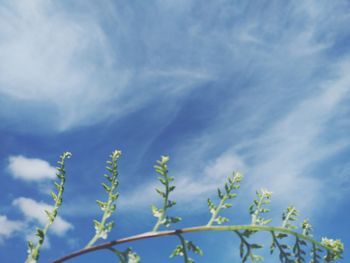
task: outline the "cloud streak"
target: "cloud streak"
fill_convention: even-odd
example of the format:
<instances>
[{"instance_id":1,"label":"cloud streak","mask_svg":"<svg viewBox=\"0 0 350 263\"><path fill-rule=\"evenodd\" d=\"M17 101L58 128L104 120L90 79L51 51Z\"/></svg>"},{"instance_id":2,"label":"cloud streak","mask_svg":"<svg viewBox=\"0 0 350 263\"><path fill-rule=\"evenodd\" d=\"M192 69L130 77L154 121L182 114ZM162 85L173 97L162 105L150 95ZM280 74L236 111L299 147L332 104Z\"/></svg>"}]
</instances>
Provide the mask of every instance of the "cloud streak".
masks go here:
<instances>
[{"instance_id":1,"label":"cloud streak","mask_svg":"<svg viewBox=\"0 0 350 263\"><path fill-rule=\"evenodd\" d=\"M179 198L186 197L188 201L210 196L221 183L225 176L212 180L206 170L225 170L228 165L216 161L227 152L234 154L244 165L242 169L246 176L245 182L246 190L253 195L253 190L262 187L269 187L274 193L279 206L285 207L292 202L304 212L312 214L315 202L321 205L329 199L326 189L332 178L320 169L339 153L349 147L349 137L332 128L333 123L346 123L345 112L349 112L350 86L348 54L333 54L339 50L339 40L344 32L348 32L345 25L350 19L341 3L335 4L316 5L312 2L302 4L294 2L282 8L277 2L265 4L261 11L256 5L243 4L238 6L224 1L220 6L232 11L235 19L227 15L216 5L208 9L198 9L198 13L206 11L206 16L216 21L215 26L204 25L201 20L191 26L194 40L201 37L206 46L216 50L216 57L205 64L206 69L213 74L218 91L212 99L220 105L222 110L208 120L209 125L197 130L193 138L184 138L184 143L176 147L176 153L173 157L177 179ZM199 44L197 52L204 52L203 57L208 58L209 50ZM329 10L338 14L331 19L327 20ZM201 98L203 90L199 88L193 93ZM239 169L238 164L233 160L231 169ZM144 187L150 192L155 184L149 184ZM220 60L221 65L214 67L215 59ZM183 110L184 114L191 114L191 109ZM212 168L206 168L206 163L212 163ZM137 204L136 200L131 197L131 204ZM155 138L155 143L149 146L150 150L158 142Z\"/></svg>"},{"instance_id":2,"label":"cloud streak","mask_svg":"<svg viewBox=\"0 0 350 263\"><path fill-rule=\"evenodd\" d=\"M109 117L117 118L145 105L156 97L157 93L163 91L174 98L180 93L186 92L195 84L208 78L206 72L199 69L177 67L168 69L155 67L148 63L141 69L137 69L136 64L128 65L126 54L134 54L132 48L136 48L135 44L123 46L122 40L129 36L125 35L123 28L127 28L130 21L115 21L112 14L107 21L101 21L102 18L95 14L96 6L90 3L80 4L87 13L75 13L63 4L50 1L37 1L33 3L23 3L19 1L12 1L0 7L0 33L2 37L0 44L0 70L5 73L0 76L1 111L0 118L6 120L7 127L21 130L29 121L32 125L28 132L33 131L38 132L37 127L41 126L40 130L61 131L76 127L95 124L104 120ZM112 38L103 26L104 22L113 27L116 35ZM31 117L35 115L35 120Z\"/></svg>"}]
</instances>

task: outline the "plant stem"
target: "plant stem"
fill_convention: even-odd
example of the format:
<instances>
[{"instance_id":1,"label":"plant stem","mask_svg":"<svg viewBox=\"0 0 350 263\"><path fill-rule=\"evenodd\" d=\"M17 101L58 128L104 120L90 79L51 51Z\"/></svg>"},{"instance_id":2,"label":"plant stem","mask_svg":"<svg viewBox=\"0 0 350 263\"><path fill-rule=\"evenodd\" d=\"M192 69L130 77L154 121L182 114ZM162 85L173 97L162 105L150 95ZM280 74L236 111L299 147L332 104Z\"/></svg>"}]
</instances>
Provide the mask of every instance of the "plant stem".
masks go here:
<instances>
[{"instance_id":1,"label":"plant stem","mask_svg":"<svg viewBox=\"0 0 350 263\"><path fill-rule=\"evenodd\" d=\"M155 232L152 231L112 241L104 243L77 251L63 257L59 259L54 261L53 263L59 263L64 262L72 258L95 251L104 249L108 249L116 245L124 243L128 243L134 241L165 236L175 235L189 233L197 232L216 231L237 231L246 230L253 231L278 232L292 235L299 238L309 242L316 247L320 247L330 252L330 249L319 242L313 239L308 236L302 234L285 228L268 226L258 225L231 225L229 226L199 226L187 228L180 229Z\"/></svg>"},{"instance_id":2,"label":"plant stem","mask_svg":"<svg viewBox=\"0 0 350 263\"><path fill-rule=\"evenodd\" d=\"M105 226L107 219L111 216L114 211L110 211L113 206L115 202L119 195L114 193L119 184L117 178L118 174L117 167L117 163L118 159L121 155L121 151L117 150L115 150L110 156L111 160L108 162L106 162L110 165L106 167L109 172L111 173L110 178L107 174L108 179L109 178L111 185L109 190L107 187L106 191L108 192L108 200L104 209L103 215L101 220L97 228L96 227L96 232L95 234L85 247L86 248L88 248L94 245L97 240L101 238L101 233L107 230L105 230ZM104 184L102 185L105 187Z\"/></svg>"},{"instance_id":3,"label":"plant stem","mask_svg":"<svg viewBox=\"0 0 350 263\"><path fill-rule=\"evenodd\" d=\"M207 225L208 227L212 225L216 218L222 208L223 205L226 201L227 200L227 196L224 196L221 200L217 208L213 214L212 215L212 216Z\"/></svg>"},{"instance_id":4,"label":"plant stem","mask_svg":"<svg viewBox=\"0 0 350 263\"><path fill-rule=\"evenodd\" d=\"M100 231L96 231L96 234L94 236L85 247L85 248L89 248L90 247L100 238L100 234L103 229L106 222L106 221L109 217L107 213L107 208L103 215L101 222L101 229L98 230ZM106 207L108 208L112 205L113 201L109 196L108 202ZM114 192L114 189L113 190Z\"/></svg>"},{"instance_id":5,"label":"plant stem","mask_svg":"<svg viewBox=\"0 0 350 263\"><path fill-rule=\"evenodd\" d=\"M251 224L254 225L256 225L256 223L258 216L259 216L262 203L265 197L262 193L262 196L261 196L259 201L256 207L256 209L254 213L252 215L252 220Z\"/></svg>"},{"instance_id":6,"label":"plant stem","mask_svg":"<svg viewBox=\"0 0 350 263\"><path fill-rule=\"evenodd\" d=\"M282 227L285 228L288 222L294 211L296 211L296 210L293 206L287 214L283 222Z\"/></svg>"},{"instance_id":7,"label":"plant stem","mask_svg":"<svg viewBox=\"0 0 350 263\"><path fill-rule=\"evenodd\" d=\"M163 206L163 211L161 215L158 219L155 225L152 230L154 232L156 232L162 223L164 219L166 213L167 207L169 196L169 182L167 177L166 176L165 192L165 196Z\"/></svg>"},{"instance_id":8,"label":"plant stem","mask_svg":"<svg viewBox=\"0 0 350 263\"><path fill-rule=\"evenodd\" d=\"M247 252L252 261L255 262L254 257L253 259L252 253L250 247L250 245L239 231L234 231L239 237L242 243L246 246Z\"/></svg>"},{"instance_id":9,"label":"plant stem","mask_svg":"<svg viewBox=\"0 0 350 263\"><path fill-rule=\"evenodd\" d=\"M52 217L53 218L49 218L49 219L45 225L44 229L42 230L43 236L32 250L29 250L30 252L25 262L26 263L30 263L37 262L39 256L40 250L43 244L48 231L50 227L54 222L57 216L58 210L62 203L62 198L64 190L65 178L65 160L66 158L70 158L72 154L69 152L64 152L60 157L59 163L58 161L59 166L57 169L57 176L60 180L60 184L59 185L57 184L58 188L58 192L53 209L50 213Z\"/></svg>"},{"instance_id":10,"label":"plant stem","mask_svg":"<svg viewBox=\"0 0 350 263\"><path fill-rule=\"evenodd\" d=\"M181 242L183 248L183 252L184 262L187 263L189 262L188 256L187 252L186 243L183 237L179 232L177 235L179 238Z\"/></svg>"}]
</instances>

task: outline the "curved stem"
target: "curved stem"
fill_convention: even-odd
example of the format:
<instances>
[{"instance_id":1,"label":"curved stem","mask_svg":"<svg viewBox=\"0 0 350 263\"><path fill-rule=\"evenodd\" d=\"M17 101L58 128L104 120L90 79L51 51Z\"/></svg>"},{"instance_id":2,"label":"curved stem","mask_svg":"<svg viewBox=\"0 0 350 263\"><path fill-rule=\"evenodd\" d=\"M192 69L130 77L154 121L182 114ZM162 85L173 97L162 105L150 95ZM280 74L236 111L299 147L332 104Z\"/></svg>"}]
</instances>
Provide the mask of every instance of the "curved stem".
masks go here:
<instances>
[{"instance_id":1,"label":"curved stem","mask_svg":"<svg viewBox=\"0 0 350 263\"><path fill-rule=\"evenodd\" d=\"M189 262L188 257L186 245L186 243L184 239L180 233L177 233L177 235L179 238L181 242L183 249L184 262L187 263Z\"/></svg>"},{"instance_id":2,"label":"curved stem","mask_svg":"<svg viewBox=\"0 0 350 263\"><path fill-rule=\"evenodd\" d=\"M95 251L109 248L119 244L126 243L134 241L165 236L175 235L189 233L197 232L216 231L236 231L243 230L258 231L262 231L269 232L274 231L292 235L299 238L309 242L314 245L322 248L328 251L331 250L319 242L307 236L285 228L268 226L252 225L231 225L229 226L199 226L187 228L180 229L155 232L152 231L112 241L104 243L74 252L59 259L54 261L53 263L59 263L64 262L72 258Z\"/></svg>"}]
</instances>

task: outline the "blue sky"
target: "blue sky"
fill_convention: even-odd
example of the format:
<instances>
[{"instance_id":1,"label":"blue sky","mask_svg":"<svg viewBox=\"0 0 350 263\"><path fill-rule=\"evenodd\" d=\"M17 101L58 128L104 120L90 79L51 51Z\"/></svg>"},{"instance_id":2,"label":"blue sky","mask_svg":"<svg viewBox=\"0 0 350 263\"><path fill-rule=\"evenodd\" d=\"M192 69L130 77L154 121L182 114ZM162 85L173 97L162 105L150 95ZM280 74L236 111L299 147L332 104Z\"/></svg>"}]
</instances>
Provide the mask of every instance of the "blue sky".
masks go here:
<instances>
[{"instance_id":1,"label":"blue sky","mask_svg":"<svg viewBox=\"0 0 350 263\"><path fill-rule=\"evenodd\" d=\"M50 194L56 161L63 151L71 151L73 156L67 163L66 189L58 223L52 228L41 256L41 262L48 262L85 245L94 233L92 219L101 217L95 200L105 198L103 190L99 185L103 180L105 161L114 149L122 150L118 207L115 217L116 226L108 239L114 239L150 230L155 223L149 206L160 201L154 189L158 184L152 166L160 155L171 155L169 167L177 186L174 197L179 203L172 213L184 217L179 227L206 224L209 218L205 199L215 196L217 188L234 169L245 173L240 194L228 215L233 223L249 223L248 208L254 197L255 189L266 188L273 192L272 207L274 224L279 226L281 210L293 203L301 212L301 218L309 218L314 226L316 238L323 236L343 239L346 247L349 243L350 161L350 3L346 1L214 1L205 3L191 0L166 1L22 1L0 1L0 256L4 262L23 262L26 256L26 239L32 237L35 227L43 223L43 209L52 203ZM203 248L205 255L196 262L229 262L237 260L238 240L229 233L209 233L188 236ZM145 262L165 262L178 241L172 237L140 242L132 244ZM75 259L70 262L115 262L113 254L104 251ZM274 257L267 262L278 262Z\"/></svg>"}]
</instances>

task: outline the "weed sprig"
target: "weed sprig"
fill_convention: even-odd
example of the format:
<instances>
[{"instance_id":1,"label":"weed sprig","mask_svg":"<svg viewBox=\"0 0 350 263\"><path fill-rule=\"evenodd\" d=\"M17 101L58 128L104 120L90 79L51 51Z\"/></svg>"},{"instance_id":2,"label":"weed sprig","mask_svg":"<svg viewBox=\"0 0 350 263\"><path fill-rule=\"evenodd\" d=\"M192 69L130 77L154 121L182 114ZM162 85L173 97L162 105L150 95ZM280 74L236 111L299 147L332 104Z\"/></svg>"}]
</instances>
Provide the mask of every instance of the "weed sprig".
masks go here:
<instances>
[{"instance_id":1,"label":"weed sprig","mask_svg":"<svg viewBox=\"0 0 350 263\"><path fill-rule=\"evenodd\" d=\"M195 263L188 253L203 255L203 251L191 241L184 238L187 233L214 231L228 231L237 235L240 241L239 254L243 263L248 261L255 262L264 261L263 257L256 253L265 246L251 239L256 233L261 232L269 233L271 237L270 250L271 254L277 251L280 261L284 263L303 263L309 261L310 263L333 262L341 258L345 247L341 241L327 238L318 241L312 237L312 226L307 219L298 224L299 213L294 206L289 206L282 214L281 224L277 227L269 225L272 221L268 216L272 193L264 189L256 192L256 197L249 209L251 220L250 224L236 225L221 225L230 221L229 219L220 215L221 210L231 208L232 204L228 202L236 197L243 176L237 172L228 178L222 189L218 189L218 197L220 201L216 206L211 199L206 199L211 217L206 225L177 229L159 231L160 226L169 227L182 219L176 216L169 216L168 210L176 204L176 200L169 200L170 194L175 190L174 177L168 175L168 156L162 156L154 167L163 189L155 189L163 200L161 208L152 205L152 214L158 219L151 231L141 234L111 241L106 243L95 245L97 240L107 238L114 225L114 221L106 222L116 210L116 202L119 195L116 191L118 184L117 162L122 152L116 150L111 155L106 167L109 173L105 176L110 185L102 184L108 196L108 200L104 202L98 200L97 202L103 213L100 221L94 220L95 234L85 248L65 256L53 262L63 262L75 257L103 249L107 249L115 254L121 263L140 263L141 257L129 247L123 251L116 249L116 245L146 239L173 235L179 237L180 243L171 253L169 257L182 256L185 263ZM32 242L28 242L29 254L26 263L35 263L39 257L40 248L43 243L49 227L57 216L57 211L62 202L62 195L64 187L65 176L64 163L65 159L70 157L71 153L64 153L60 158L57 176L61 182L55 184L59 194L51 193L56 205L51 212L46 211L48 222L44 229L37 229L39 240L35 247Z\"/></svg>"},{"instance_id":2,"label":"weed sprig","mask_svg":"<svg viewBox=\"0 0 350 263\"><path fill-rule=\"evenodd\" d=\"M65 159L70 158L72 154L69 152L65 152L60 156L60 160L57 162L58 164L56 175L60 182L54 182L55 187L57 191L57 195L54 191L50 192L54 202L54 205L51 211L44 210L46 214L48 219L44 228L37 228L36 233L38 240L36 246L30 239L27 244L28 246L28 256L25 263L35 263L39 259L40 251L50 226L52 225L57 216L59 207L62 205L62 196L64 191L65 177Z\"/></svg>"},{"instance_id":3,"label":"weed sprig","mask_svg":"<svg viewBox=\"0 0 350 263\"><path fill-rule=\"evenodd\" d=\"M100 221L94 219L95 234L85 247L88 248L92 246L99 239L106 239L109 232L113 229L114 225L114 221L106 222L116 210L116 205L115 203L119 196L119 193L115 192L119 184L117 177L118 175L118 160L121 155L121 151L115 149L110 156L110 160L107 161L106 171L107 170L109 174L104 174L104 176L110 184L102 183L102 187L103 187L108 196L108 200L105 202L98 200L96 201L103 213L102 217Z\"/></svg>"}]
</instances>

